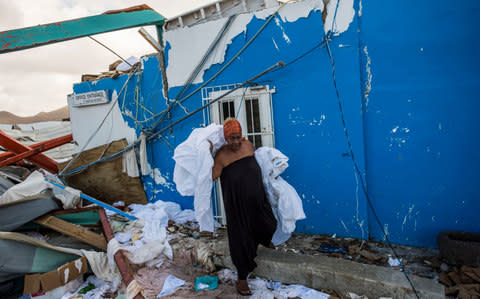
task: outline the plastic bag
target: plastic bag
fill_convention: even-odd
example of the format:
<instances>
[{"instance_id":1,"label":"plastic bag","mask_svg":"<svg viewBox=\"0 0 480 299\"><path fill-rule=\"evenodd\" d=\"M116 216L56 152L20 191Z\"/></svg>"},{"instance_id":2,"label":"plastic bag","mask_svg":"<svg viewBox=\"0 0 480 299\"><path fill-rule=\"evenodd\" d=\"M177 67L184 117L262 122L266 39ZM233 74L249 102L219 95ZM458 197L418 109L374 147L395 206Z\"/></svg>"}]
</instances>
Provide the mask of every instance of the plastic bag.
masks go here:
<instances>
[{"instance_id":1,"label":"plastic bag","mask_svg":"<svg viewBox=\"0 0 480 299\"><path fill-rule=\"evenodd\" d=\"M164 284L161 291L157 296L157 298L170 295L176 292L179 288L185 284L185 281L178 278L172 275L169 275L164 282Z\"/></svg>"}]
</instances>

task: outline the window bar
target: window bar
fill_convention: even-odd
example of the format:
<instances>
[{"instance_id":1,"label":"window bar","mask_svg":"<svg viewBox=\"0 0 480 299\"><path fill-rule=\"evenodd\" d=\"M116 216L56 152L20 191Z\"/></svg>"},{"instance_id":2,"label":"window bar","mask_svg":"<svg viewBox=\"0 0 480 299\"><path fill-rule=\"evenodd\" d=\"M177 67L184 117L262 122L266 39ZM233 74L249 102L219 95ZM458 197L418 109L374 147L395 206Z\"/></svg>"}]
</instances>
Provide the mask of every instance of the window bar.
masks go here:
<instances>
[{"instance_id":1,"label":"window bar","mask_svg":"<svg viewBox=\"0 0 480 299\"><path fill-rule=\"evenodd\" d=\"M255 133L254 118L253 103L253 99L252 99L249 101L250 103L251 125L252 132L250 133ZM256 138L253 137L253 141L254 141L253 143L256 148Z\"/></svg>"}]
</instances>

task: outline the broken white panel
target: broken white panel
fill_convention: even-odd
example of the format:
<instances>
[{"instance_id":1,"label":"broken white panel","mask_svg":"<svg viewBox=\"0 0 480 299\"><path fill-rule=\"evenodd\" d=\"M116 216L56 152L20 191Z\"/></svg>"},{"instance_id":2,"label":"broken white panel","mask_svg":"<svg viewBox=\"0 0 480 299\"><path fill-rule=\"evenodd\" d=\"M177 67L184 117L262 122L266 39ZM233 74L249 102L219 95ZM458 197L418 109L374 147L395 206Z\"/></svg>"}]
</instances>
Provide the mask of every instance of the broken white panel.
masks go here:
<instances>
[{"instance_id":1,"label":"broken white panel","mask_svg":"<svg viewBox=\"0 0 480 299\"><path fill-rule=\"evenodd\" d=\"M73 107L69 102L69 108L72 127L72 135L77 144L76 152L78 152L85 144L100 125L105 117L106 117L105 121L102 126L85 149L86 150L118 140L125 138L129 144L136 140L137 136L134 128L129 127L128 123L125 121L121 112L117 100L117 92L113 91L110 103L100 105L81 107ZM111 112L106 116L113 104L114 106Z\"/></svg>"},{"instance_id":2,"label":"broken white panel","mask_svg":"<svg viewBox=\"0 0 480 299\"><path fill-rule=\"evenodd\" d=\"M170 87L183 86L188 79L193 70L200 62L211 44L229 18L223 18L203 23L190 27L184 27L164 32L165 41L169 43L171 48L168 54L167 79ZM211 56L206 62L193 82L194 84L203 82L203 75L205 71L215 64L223 63L225 60L225 55L227 47L236 36L246 31L248 25L254 16L259 19L267 20L278 8L269 8L253 13L246 13L238 15L232 22L228 31L219 42ZM311 11L323 11L324 6L322 0L306 0L287 4L279 10L278 14L283 22L293 22L299 19L308 17ZM347 28L352 19L346 24L340 23L349 19L337 17L338 28ZM342 9L350 7L341 4ZM352 3L353 10L353 0L345 0Z\"/></svg>"},{"instance_id":3,"label":"broken white panel","mask_svg":"<svg viewBox=\"0 0 480 299\"><path fill-rule=\"evenodd\" d=\"M126 72L130 70L133 66L139 62L141 60L134 56L130 56L126 61L124 61L117 66L116 69L116 70Z\"/></svg>"},{"instance_id":4,"label":"broken white panel","mask_svg":"<svg viewBox=\"0 0 480 299\"><path fill-rule=\"evenodd\" d=\"M325 21L324 28L325 33L328 33L331 29L335 37L346 31L353 20L354 14L355 16L355 11L353 6L354 2L353 0L330 0L327 5L327 13ZM340 1L338 4L338 10L337 7L337 2ZM332 23L334 23L333 26L333 31L332 28ZM335 16L335 10L337 11Z\"/></svg>"}]
</instances>

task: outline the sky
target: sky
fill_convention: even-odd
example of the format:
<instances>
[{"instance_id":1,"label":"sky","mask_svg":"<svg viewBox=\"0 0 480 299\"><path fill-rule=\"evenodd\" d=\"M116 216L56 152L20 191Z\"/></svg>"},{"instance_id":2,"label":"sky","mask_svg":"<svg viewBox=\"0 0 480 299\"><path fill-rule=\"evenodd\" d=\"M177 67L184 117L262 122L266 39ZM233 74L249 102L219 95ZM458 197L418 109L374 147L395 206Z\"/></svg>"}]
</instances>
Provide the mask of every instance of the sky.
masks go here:
<instances>
[{"instance_id":1,"label":"sky","mask_svg":"<svg viewBox=\"0 0 480 299\"><path fill-rule=\"evenodd\" d=\"M51 111L67 105L67 95L72 93L73 84L80 82L82 74L98 74L103 71L108 71L108 66L119 58L89 38L85 37L78 39L30 49L0 55L0 111L7 111L22 116L31 116L43 111ZM185 12L202 6L213 1L209 0L50 0L22 0L18 1L0 0L0 31L9 30L100 14L108 10L125 8L141 4L146 4L167 18L173 17ZM139 33L137 28L96 35L94 37L126 59L131 56L139 57L156 52ZM155 31L154 26L144 27L154 36Z\"/></svg>"}]
</instances>

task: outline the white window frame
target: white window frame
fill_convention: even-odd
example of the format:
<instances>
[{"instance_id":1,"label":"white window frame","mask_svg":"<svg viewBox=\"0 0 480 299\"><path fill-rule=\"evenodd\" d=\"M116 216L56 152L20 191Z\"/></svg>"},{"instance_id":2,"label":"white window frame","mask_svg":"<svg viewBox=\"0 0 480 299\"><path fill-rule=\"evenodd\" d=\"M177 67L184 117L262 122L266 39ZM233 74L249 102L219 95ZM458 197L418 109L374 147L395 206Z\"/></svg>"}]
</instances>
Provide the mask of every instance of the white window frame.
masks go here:
<instances>
[{"instance_id":1,"label":"white window frame","mask_svg":"<svg viewBox=\"0 0 480 299\"><path fill-rule=\"evenodd\" d=\"M226 102L234 102L235 116L242 126L242 135L246 136L261 135L262 146L267 146L274 147L274 127L272 103L272 98L271 94L275 92L275 88L270 88L268 84L261 86L255 86L239 88L223 98L209 106L203 113L205 126L211 123L223 124L223 120L220 114L220 105ZM258 99L260 123L260 132L248 133L247 118L247 111L246 107L248 99ZM202 89L202 105L207 104L235 88L240 84L225 85L212 87L207 87ZM213 184L215 185L213 199L214 210L216 211L214 218L221 224L225 225L226 221L220 181L219 179Z\"/></svg>"}]
</instances>

